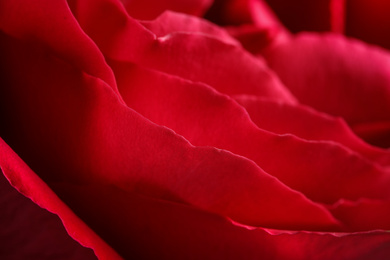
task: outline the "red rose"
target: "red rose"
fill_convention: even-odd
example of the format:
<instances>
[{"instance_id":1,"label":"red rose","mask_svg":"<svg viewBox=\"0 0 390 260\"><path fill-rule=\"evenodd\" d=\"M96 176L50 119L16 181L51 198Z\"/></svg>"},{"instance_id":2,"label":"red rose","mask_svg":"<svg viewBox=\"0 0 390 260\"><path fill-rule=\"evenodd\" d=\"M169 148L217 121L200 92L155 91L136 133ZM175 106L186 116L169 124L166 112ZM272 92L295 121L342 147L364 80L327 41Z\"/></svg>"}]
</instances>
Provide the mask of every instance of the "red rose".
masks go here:
<instances>
[{"instance_id":1,"label":"red rose","mask_svg":"<svg viewBox=\"0 0 390 260\"><path fill-rule=\"evenodd\" d=\"M374 144L388 147L390 119L390 57L387 51L336 35L311 34L292 35L264 2L252 0L212 1L203 0L183 1L51 0L3 0L0 4L0 46L2 68L0 80L0 168L6 179L1 179L1 258L12 259L90 259L239 259L387 259L390 255L390 179L390 151L364 142L361 137ZM336 29L344 28L340 1L319 1L336 9L332 15L319 15L318 22L325 23L330 16ZM230 26L223 28L193 15L203 15L211 21ZM277 13L281 1L269 1ZM307 13L325 9L309 6Z\"/></svg>"}]
</instances>

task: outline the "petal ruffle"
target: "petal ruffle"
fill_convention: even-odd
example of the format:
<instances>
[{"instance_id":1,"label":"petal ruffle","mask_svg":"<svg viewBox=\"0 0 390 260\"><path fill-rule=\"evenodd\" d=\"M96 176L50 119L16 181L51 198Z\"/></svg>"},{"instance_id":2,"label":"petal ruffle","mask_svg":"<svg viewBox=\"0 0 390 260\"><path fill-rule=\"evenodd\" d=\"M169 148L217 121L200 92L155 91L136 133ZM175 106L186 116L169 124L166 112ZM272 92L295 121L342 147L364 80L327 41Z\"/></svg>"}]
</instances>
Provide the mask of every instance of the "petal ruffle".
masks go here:
<instances>
[{"instance_id":1,"label":"petal ruffle","mask_svg":"<svg viewBox=\"0 0 390 260\"><path fill-rule=\"evenodd\" d=\"M349 148L370 160L381 165L386 166L390 166L390 152L384 149L377 148L366 143L359 138L348 126L343 119L331 116L327 114L319 112L307 106L296 104L288 104L258 97L244 95L234 97L241 105L245 107L251 118L260 128L279 134L292 134L307 140L326 141L330 141L338 143ZM360 135L368 139L363 133L353 129Z\"/></svg>"},{"instance_id":2,"label":"petal ruffle","mask_svg":"<svg viewBox=\"0 0 390 260\"><path fill-rule=\"evenodd\" d=\"M97 1L82 1L73 7L73 11L85 32L97 43L105 57L115 60L133 62L148 67L195 81L203 82L210 85L222 93L233 94L249 94L265 96L293 103L295 99L263 61L257 59L239 47L235 46L205 35L199 35L178 32L159 37L153 34L136 21L127 15L118 3L113 0L101 0ZM90 3L87 9L80 3ZM98 17L106 17L99 21ZM97 23L101 20L102 24Z\"/></svg>"},{"instance_id":3,"label":"petal ruffle","mask_svg":"<svg viewBox=\"0 0 390 260\"><path fill-rule=\"evenodd\" d=\"M0 129L1 135L42 179L47 182L66 181L81 183L102 182L112 183L126 190L133 190L156 197L185 202L230 217L235 220L246 224L288 228L327 229L337 226L336 222L324 208L308 200L301 194L288 188L256 166L253 162L225 151L209 148L194 147L185 140L168 129L156 126L125 106L112 90L102 81L86 74L39 46L35 46L32 42L24 43L3 35L1 38L3 62L7 64L3 77L1 97L1 119L4 123Z\"/></svg>"},{"instance_id":4,"label":"petal ruffle","mask_svg":"<svg viewBox=\"0 0 390 260\"><path fill-rule=\"evenodd\" d=\"M228 97L220 95L208 86L191 82L159 72L149 70L127 63L109 61L117 77L118 87L124 99L128 105L156 123L167 126L182 135L195 145L205 145L218 147L246 157L254 161L264 170L292 188L301 192L311 199L331 204L341 198L357 199L361 197L376 198L389 198L388 188L389 180L388 171L375 163L363 158L358 154L334 142L308 141L289 135L277 135L260 129L252 123L245 110ZM379 152L380 156L389 156L386 152Z\"/></svg>"}]
</instances>

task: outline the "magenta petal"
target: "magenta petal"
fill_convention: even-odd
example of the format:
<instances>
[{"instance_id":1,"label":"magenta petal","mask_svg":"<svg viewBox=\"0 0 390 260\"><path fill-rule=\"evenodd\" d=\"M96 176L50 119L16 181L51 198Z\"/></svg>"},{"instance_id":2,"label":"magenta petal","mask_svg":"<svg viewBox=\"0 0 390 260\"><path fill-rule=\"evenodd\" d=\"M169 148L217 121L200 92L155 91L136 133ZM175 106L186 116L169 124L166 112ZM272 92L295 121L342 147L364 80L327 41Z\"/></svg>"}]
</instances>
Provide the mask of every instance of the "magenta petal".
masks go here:
<instances>
[{"instance_id":1,"label":"magenta petal","mask_svg":"<svg viewBox=\"0 0 390 260\"><path fill-rule=\"evenodd\" d=\"M199 16L203 14L212 3L212 0L184 0L186 1L178 0L161 0L157 1L151 0L121 0L126 9L131 16L137 19L150 20L155 18L165 11L168 10Z\"/></svg>"},{"instance_id":2,"label":"magenta petal","mask_svg":"<svg viewBox=\"0 0 390 260\"><path fill-rule=\"evenodd\" d=\"M222 93L233 94L253 94L282 100L293 103L295 99L283 85L271 70L266 66L265 62L257 59L237 46L225 43L215 38L206 35L183 33L172 33L159 38L125 13L121 6L110 0L95 0L90 2L86 1L81 1L72 8L81 26L98 45L106 58L123 61L133 62L148 67L195 81L207 83ZM90 3L87 7L82 4Z\"/></svg>"},{"instance_id":3,"label":"magenta petal","mask_svg":"<svg viewBox=\"0 0 390 260\"><path fill-rule=\"evenodd\" d=\"M101 182L113 183L126 190L134 190L156 197L185 202L230 217L235 220L246 224L288 228L325 230L337 228L337 223L323 207L308 200L301 194L288 188L247 159L213 148L195 147L169 129L158 127L127 107L106 83L88 75L53 55L47 55L47 50L30 42L22 42L3 35L0 40L4 64L7 64L2 83L0 117L3 123L0 129L0 134L45 182L68 181L80 183Z\"/></svg>"},{"instance_id":4,"label":"magenta petal","mask_svg":"<svg viewBox=\"0 0 390 260\"><path fill-rule=\"evenodd\" d=\"M17 38L26 39L34 39L39 42L44 42L48 48L55 50L60 57L92 75L100 78L106 82L115 89L114 77L111 71L105 62L104 58L94 42L90 40L80 28L77 22L69 11L68 6L65 0L56 1L46 0L39 0L39 2L34 0L5 0L1 2L0 11L0 30ZM72 35L72 37L67 36Z\"/></svg>"},{"instance_id":5,"label":"magenta petal","mask_svg":"<svg viewBox=\"0 0 390 260\"><path fill-rule=\"evenodd\" d=\"M357 124L353 126L353 130L366 141L375 145L386 148L390 147L390 120L386 121L370 122L365 123Z\"/></svg>"},{"instance_id":6,"label":"magenta petal","mask_svg":"<svg viewBox=\"0 0 390 260\"><path fill-rule=\"evenodd\" d=\"M153 21L145 21L141 22L143 26L150 30L158 37L163 37L171 33L178 32L183 32L203 34L220 40L226 43L239 46L239 43L228 33L223 29L201 18L174 12L166 11L158 17Z\"/></svg>"},{"instance_id":7,"label":"magenta petal","mask_svg":"<svg viewBox=\"0 0 390 260\"><path fill-rule=\"evenodd\" d=\"M251 118L260 128L279 134L293 134L304 139L320 141L330 141L339 143L353 150L368 159L383 166L390 166L390 151L372 146L366 143L354 134L345 122L340 118L333 117L324 113L319 112L307 106L296 104L288 104L262 98L244 95L234 97L240 104L244 106ZM369 138L355 128L354 129L360 136L364 136L365 140ZM383 144L383 139L380 140Z\"/></svg>"},{"instance_id":8,"label":"magenta petal","mask_svg":"<svg viewBox=\"0 0 390 260\"><path fill-rule=\"evenodd\" d=\"M342 222L345 226L347 230L356 231L362 231L379 229L386 230L390 230L390 225L389 221L390 217L390 200L378 200L362 199L357 201L351 201L341 200L329 208L333 215Z\"/></svg>"},{"instance_id":9,"label":"magenta petal","mask_svg":"<svg viewBox=\"0 0 390 260\"><path fill-rule=\"evenodd\" d=\"M23 196L14 189L11 186L0 172L0 236L1 242L0 259L31 259L35 258L46 259L73 259L77 260L90 259L97 259L93 251L83 247L79 244L69 237L60 220L52 214L38 206L28 199Z\"/></svg>"},{"instance_id":10,"label":"magenta petal","mask_svg":"<svg viewBox=\"0 0 390 260\"><path fill-rule=\"evenodd\" d=\"M59 216L69 235L81 244L87 247L92 248L99 259L121 259L117 253L108 245L77 216L69 208L10 148L0 137L0 167L2 172L12 185L21 193L44 209L40 209L32 204L33 203L24 198L24 199L14 191L10 192L10 187L6 180L1 176L2 182L1 200L3 201L1 210L2 214L0 218L3 221L7 221L7 217L12 217L10 221L18 225L17 227L8 226L9 229L2 228L1 236L13 229L18 233L14 235L15 240L8 237L6 241L2 241L2 246L8 241L10 247L3 247L6 250L1 252L7 254L15 254L19 257L36 257L40 255L45 260L44 256L48 257L52 254L52 259L70 259L67 257L77 257L80 259L94 259L86 249L81 250L80 247L71 242L67 236L62 233L63 229L60 225L59 221L51 214L42 210L45 209ZM16 204L10 206L10 202L15 203L15 201L10 199L16 199L19 203L17 209L14 208L14 213L21 213L25 210L25 214L29 213L29 216L16 215L10 216L8 212L3 215L3 210L7 209L11 210L11 206L16 207ZM35 231L37 227L42 227L43 231ZM39 226L41 221L45 221L42 226ZM22 246L19 249L14 247L18 245ZM26 259L24 258L9 258L12 259ZM26 230L20 230L24 226ZM13 253L12 249L17 249ZM30 228L29 225L35 225Z\"/></svg>"},{"instance_id":11,"label":"magenta petal","mask_svg":"<svg viewBox=\"0 0 390 260\"><path fill-rule=\"evenodd\" d=\"M203 146L212 146L228 150L236 154L244 156L252 160L268 173L276 177L290 187L303 193L312 200L328 203L332 203L341 198L357 199L361 197L376 198L390 198L389 188L390 178L387 170L377 163L364 158L357 153L335 142L317 141L307 141L291 135L277 135L260 129L252 122L243 108L239 106L231 99L216 92L207 85L198 84L162 73L146 69L132 64L109 61L117 77L118 87L127 104L156 123L166 126L188 139L193 144ZM375 154L362 148L367 156L385 160L388 153L382 151Z\"/></svg>"},{"instance_id":12,"label":"magenta petal","mask_svg":"<svg viewBox=\"0 0 390 260\"><path fill-rule=\"evenodd\" d=\"M264 54L269 64L291 91L301 102L319 110L337 116L342 116L352 127L356 124L390 120L390 54L384 50L369 46L357 41L344 39L342 36L330 35L302 34L295 37L282 41L267 50Z\"/></svg>"},{"instance_id":13,"label":"magenta petal","mask_svg":"<svg viewBox=\"0 0 390 260\"><path fill-rule=\"evenodd\" d=\"M132 193L128 193L107 184L99 185L76 185L58 184L57 189L63 194L69 194L72 198L72 206L78 214L88 221L106 240L115 245L115 249L127 259L232 259L244 258L249 259L279 259L283 260L300 259L316 259L321 260L334 259L339 260L387 259L390 254L390 234L386 232L380 232L345 234L302 232L282 232L242 226L236 224L225 218L185 205L149 198ZM115 215L109 213L119 212Z\"/></svg>"}]
</instances>

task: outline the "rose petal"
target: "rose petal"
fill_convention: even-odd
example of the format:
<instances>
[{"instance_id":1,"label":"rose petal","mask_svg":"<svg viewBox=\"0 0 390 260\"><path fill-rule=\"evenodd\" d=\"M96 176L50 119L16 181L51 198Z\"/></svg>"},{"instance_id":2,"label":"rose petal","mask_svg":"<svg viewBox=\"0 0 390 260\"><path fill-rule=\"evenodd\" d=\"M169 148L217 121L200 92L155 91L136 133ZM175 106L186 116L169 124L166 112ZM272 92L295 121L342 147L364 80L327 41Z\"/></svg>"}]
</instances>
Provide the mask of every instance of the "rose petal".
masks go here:
<instances>
[{"instance_id":1,"label":"rose petal","mask_svg":"<svg viewBox=\"0 0 390 260\"><path fill-rule=\"evenodd\" d=\"M206 14L205 17L215 23L223 25L230 25L255 24L257 28L268 29L274 29L276 28L284 30L284 27L271 9L264 1L258 0L216 0L209 10Z\"/></svg>"},{"instance_id":2,"label":"rose petal","mask_svg":"<svg viewBox=\"0 0 390 260\"><path fill-rule=\"evenodd\" d=\"M366 143L353 133L344 120L317 111L307 106L297 104L293 105L262 98L251 96L234 96L235 100L245 107L251 118L260 128L279 134L293 134L304 139L322 141L331 141L339 143L362 155L366 158L384 166L390 166L390 152L386 150L377 148ZM361 132L358 134L364 136Z\"/></svg>"},{"instance_id":3,"label":"rose petal","mask_svg":"<svg viewBox=\"0 0 390 260\"><path fill-rule=\"evenodd\" d=\"M155 18L165 11L167 10L200 16L203 14L212 3L212 0L188 0L184 1L178 0L161 0L157 1L151 0L121 0L127 11L131 16L137 19L151 20Z\"/></svg>"},{"instance_id":4,"label":"rose petal","mask_svg":"<svg viewBox=\"0 0 390 260\"><path fill-rule=\"evenodd\" d=\"M347 0L346 3L346 34L350 36L359 38L367 42L380 45L386 48L390 48L390 37L388 33L390 30L389 12L390 8L390 2L385 0Z\"/></svg>"},{"instance_id":5,"label":"rose petal","mask_svg":"<svg viewBox=\"0 0 390 260\"><path fill-rule=\"evenodd\" d=\"M59 216L69 235L81 244L87 247L92 248L99 259L121 259L117 253L108 245L77 216L57 196L10 148L0 137L0 168L2 172L9 181L16 189L41 207ZM12 252L12 247L6 247L5 254L27 254L26 256L36 257L36 254L44 254L42 257L50 252L54 254L61 253L62 246L68 245L76 246L67 240L63 240L66 236L60 232L61 230L58 226L58 221L50 214L42 209L31 206L32 203L18 198L20 202L30 209L29 216L12 216L13 221L18 220L17 235L24 239L34 239L23 248L17 248L15 252ZM43 220L38 218L44 218L47 225L51 223L50 230L41 230L42 240L34 228L41 227L42 223L37 223L34 221ZM90 253L85 250L76 249L75 254L75 258L80 253L80 257L91 257ZM53 248L46 248L45 245L55 246L49 243L56 243L56 239L61 239L61 244ZM40 225L21 230L22 225L27 225L33 221L35 225ZM7 199L6 203L12 202L2 194L1 200ZM9 189L9 184L4 187L5 190ZM61 255L54 255L56 260ZM18 207L21 211L27 208ZM29 232L35 232L32 234L29 238ZM9 231L7 230L2 227L2 231ZM65 248L70 251L71 247ZM6 214L1 216L6 218ZM43 252L38 252L41 250L46 250ZM33 256L28 254L33 252ZM19 241L22 243L27 241ZM4 209L2 206L2 213ZM2 240L3 243L7 242ZM37 241L33 240L40 239Z\"/></svg>"},{"instance_id":6,"label":"rose petal","mask_svg":"<svg viewBox=\"0 0 390 260\"><path fill-rule=\"evenodd\" d=\"M126 192L106 184L100 185L69 185L59 184L57 189L66 194L70 194L73 208L94 227L109 241L115 245L115 249L127 259L133 258L142 259L235 259L239 258L252 259L374 259L387 259L390 255L390 234L386 232L378 232L337 235L325 233L291 232L271 232L260 228L256 229L236 225L224 218L185 205L149 198ZM112 212L119 212L113 216Z\"/></svg>"},{"instance_id":7,"label":"rose petal","mask_svg":"<svg viewBox=\"0 0 390 260\"><path fill-rule=\"evenodd\" d=\"M381 121L386 121L390 119L390 54L382 50L368 46L360 42L345 39L341 36L331 35L301 34L301 35L279 43L264 53L270 67L274 69L281 79L298 99L303 103L330 114L343 117L351 125Z\"/></svg>"},{"instance_id":8,"label":"rose petal","mask_svg":"<svg viewBox=\"0 0 390 260\"><path fill-rule=\"evenodd\" d=\"M244 93L265 96L290 102L295 102L295 98L289 93L274 74L267 67L264 62L258 60L240 48L220 41L214 38L203 35L194 35L186 33L173 33L159 38L130 17L126 15L119 4L113 0L100 0L98 1L79 1L72 9L83 28L88 34L99 46L106 58L124 61L136 62L145 66L160 70L189 79L206 83L212 86L222 93L235 94L240 94Z\"/></svg>"},{"instance_id":9,"label":"rose petal","mask_svg":"<svg viewBox=\"0 0 390 260\"><path fill-rule=\"evenodd\" d=\"M360 136L364 139L368 141L368 142L381 147L390 147L390 120L388 121L370 122L359 124L357 124L353 126L353 130Z\"/></svg>"},{"instance_id":10,"label":"rose petal","mask_svg":"<svg viewBox=\"0 0 390 260\"><path fill-rule=\"evenodd\" d=\"M93 251L83 247L68 236L61 222L52 214L45 210L40 208L32 202L13 189L4 177L0 172L0 206L1 210L0 221L0 232L1 244L0 257L3 259L30 259L34 258L47 259L97 259Z\"/></svg>"},{"instance_id":11,"label":"rose petal","mask_svg":"<svg viewBox=\"0 0 390 260\"><path fill-rule=\"evenodd\" d=\"M247 25L235 26L227 27L226 29L229 33L232 36L238 40L244 48L250 52L255 54L259 52L264 48L265 48L272 44L276 37L280 37L283 33L278 28L272 29L263 29L251 24Z\"/></svg>"},{"instance_id":12,"label":"rose petal","mask_svg":"<svg viewBox=\"0 0 390 260\"><path fill-rule=\"evenodd\" d=\"M333 142L320 142L306 141L290 135L279 136L256 127L248 116L245 110L226 96L222 96L209 87L201 84L197 84L159 72L153 71L138 67L128 63L109 61L117 77L118 87L127 104L154 122L169 127L189 140L193 144L203 146L213 146L228 150L251 159L267 172L279 179L290 187L303 193L311 199L323 202L334 202L341 198L356 198L365 197L386 198L390 196L388 187L390 179L387 170L364 159L357 154Z\"/></svg>"},{"instance_id":13,"label":"rose petal","mask_svg":"<svg viewBox=\"0 0 390 260\"><path fill-rule=\"evenodd\" d=\"M240 256L249 259L267 258L284 259L291 259L291 251L299 259L355 259L386 259L390 254L389 248L390 234L383 232L362 233L337 236L333 234L298 232L272 232L260 229L249 229L236 225L222 217L180 204L157 200L124 191L107 184L89 184L79 185L61 182L53 184L62 196L68 197L72 207L80 216L106 240L110 242L121 255L126 258L148 259L157 257L164 259L202 258L209 259L221 258L226 259L235 259ZM78 230L71 233L81 241L91 242L98 237L93 236L88 238L89 230L57 197L1 140L1 168L6 170L7 177L27 195L32 197L39 205L51 210L60 216L68 230ZM92 244L99 259L121 259L112 249L104 251L105 244L101 244ZM116 212L121 214L112 214Z\"/></svg>"},{"instance_id":14,"label":"rose petal","mask_svg":"<svg viewBox=\"0 0 390 260\"><path fill-rule=\"evenodd\" d=\"M223 29L203 19L196 17L170 11L166 11L153 21L145 21L141 22L143 26L150 30L158 37L162 37L168 34L175 32L187 32L205 34L210 37L214 37L226 43L239 46L239 43L228 33Z\"/></svg>"},{"instance_id":15,"label":"rose petal","mask_svg":"<svg viewBox=\"0 0 390 260\"><path fill-rule=\"evenodd\" d=\"M104 58L94 42L89 39L79 27L73 16L69 12L67 4L65 0L56 1L46 0L40 0L40 2L32 0L5 0L1 2L0 15L0 30L17 38L30 39L35 39L36 41L45 42L49 48L53 48L61 58L74 64L88 73L102 79L115 89L115 85L114 76L104 61ZM73 37L68 37L68 35L73 35Z\"/></svg>"},{"instance_id":16,"label":"rose petal","mask_svg":"<svg viewBox=\"0 0 390 260\"><path fill-rule=\"evenodd\" d=\"M389 217L390 219L390 201L386 200L378 200L362 199L358 201L351 201L341 200L337 203L329 208L334 216L345 224L347 230L360 231L373 230L378 229L389 230L390 228Z\"/></svg>"},{"instance_id":17,"label":"rose petal","mask_svg":"<svg viewBox=\"0 0 390 260\"><path fill-rule=\"evenodd\" d=\"M337 223L325 209L307 199L301 194L288 188L256 166L253 162L225 151L209 148L196 148L170 130L156 126L125 106L114 92L102 81L86 74L71 65L57 58L58 56L33 42L22 42L3 35L0 39L2 55L5 66L2 85L0 117L2 122L0 134L38 174L44 180L49 183L57 181L70 181L80 183L102 182L113 183L126 190L136 190L147 195L178 201L183 201L211 211L226 215L237 221L248 224L287 228L324 230L337 228Z\"/></svg>"}]
</instances>

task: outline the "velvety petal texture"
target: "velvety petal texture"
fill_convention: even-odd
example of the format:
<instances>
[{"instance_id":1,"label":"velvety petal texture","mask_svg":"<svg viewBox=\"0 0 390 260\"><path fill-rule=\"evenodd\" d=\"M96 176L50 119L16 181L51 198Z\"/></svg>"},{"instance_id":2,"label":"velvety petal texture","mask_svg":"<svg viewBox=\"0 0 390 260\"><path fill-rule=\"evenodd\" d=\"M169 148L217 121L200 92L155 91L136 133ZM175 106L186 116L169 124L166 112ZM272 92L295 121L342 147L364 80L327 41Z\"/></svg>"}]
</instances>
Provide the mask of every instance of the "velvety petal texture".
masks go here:
<instances>
[{"instance_id":1,"label":"velvety petal texture","mask_svg":"<svg viewBox=\"0 0 390 260\"><path fill-rule=\"evenodd\" d=\"M319 110L337 116L341 116L353 127L359 128L363 125L390 121L390 54L382 49L367 45L355 40L348 40L336 35L301 34L281 41L263 52L270 67L276 71L281 79L291 91L301 102ZM389 134L390 130L386 124L382 124L381 131ZM385 142L381 145L387 147L389 144ZM284 62L289 59L289 63Z\"/></svg>"},{"instance_id":2,"label":"velvety petal texture","mask_svg":"<svg viewBox=\"0 0 390 260\"><path fill-rule=\"evenodd\" d=\"M306 21L312 21L313 30L343 28L342 1L301 2L302 9L285 1L232 0L224 1L194 0L190 1L86 0L3 0L0 5L0 212L0 258L81 259L388 259L390 255L390 189L390 150L376 146L387 146L390 108L389 55L386 51L335 35L306 34L292 35L288 28L308 29ZM302 15L302 20L294 20L288 5ZM223 28L213 22L231 26Z\"/></svg>"}]
</instances>

